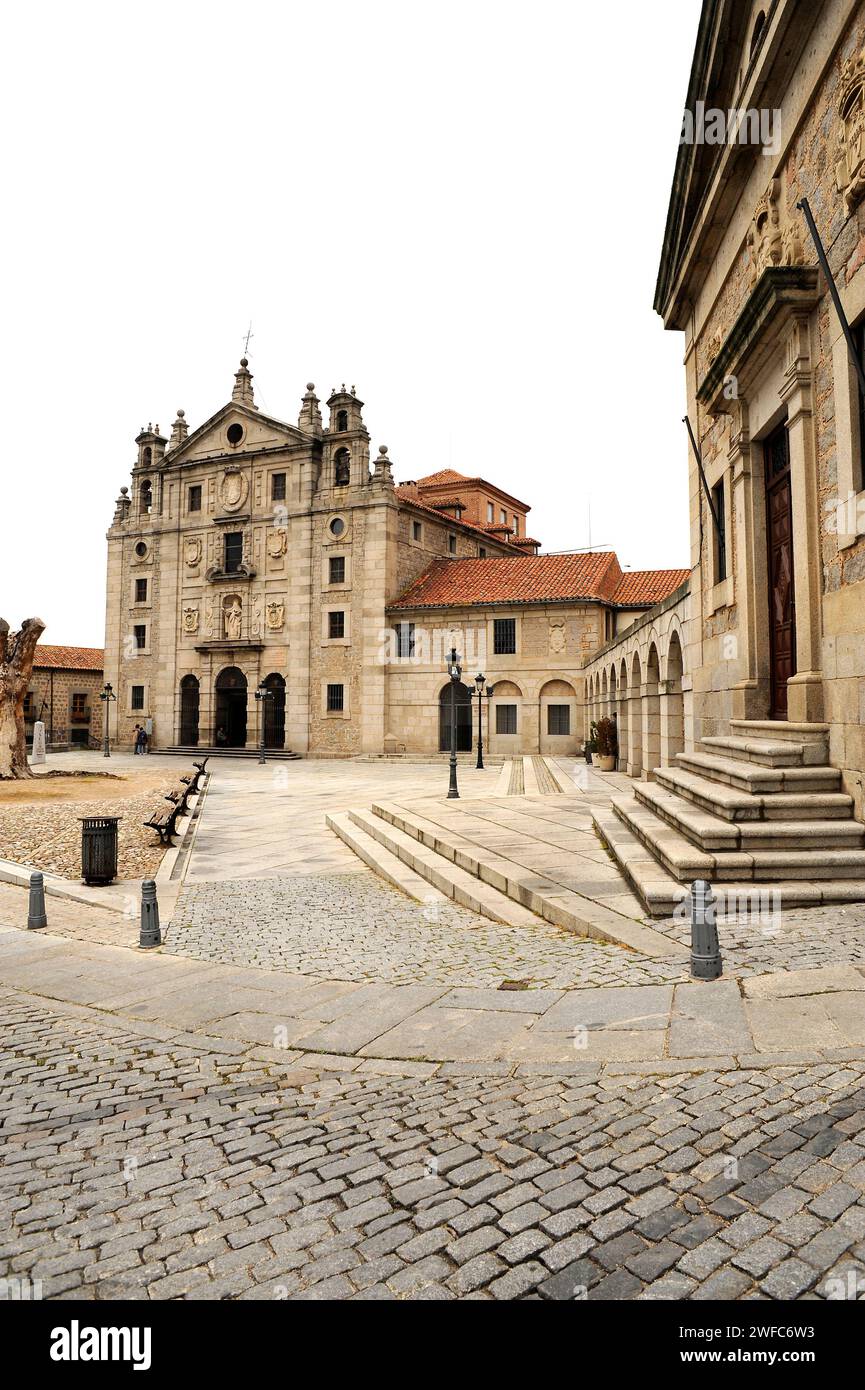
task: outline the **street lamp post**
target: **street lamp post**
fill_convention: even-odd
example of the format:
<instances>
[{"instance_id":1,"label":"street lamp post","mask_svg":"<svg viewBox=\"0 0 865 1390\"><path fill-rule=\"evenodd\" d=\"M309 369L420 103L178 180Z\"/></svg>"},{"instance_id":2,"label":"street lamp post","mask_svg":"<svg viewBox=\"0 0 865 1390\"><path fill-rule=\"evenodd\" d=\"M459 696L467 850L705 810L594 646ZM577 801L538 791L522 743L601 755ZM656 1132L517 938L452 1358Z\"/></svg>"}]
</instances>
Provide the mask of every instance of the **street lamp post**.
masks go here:
<instances>
[{"instance_id":1,"label":"street lamp post","mask_svg":"<svg viewBox=\"0 0 865 1390\"><path fill-rule=\"evenodd\" d=\"M262 765L266 763L265 750L265 719L266 701L273 698L273 692L261 683L255 692L255 698L259 705L259 755L258 762Z\"/></svg>"},{"instance_id":2,"label":"street lamp post","mask_svg":"<svg viewBox=\"0 0 865 1390\"><path fill-rule=\"evenodd\" d=\"M488 749L491 749L491 736L492 732L491 711L491 699L494 693L495 685L487 684L485 692L487 700L487 731Z\"/></svg>"},{"instance_id":3,"label":"street lamp post","mask_svg":"<svg viewBox=\"0 0 865 1390\"><path fill-rule=\"evenodd\" d=\"M483 673L479 673L475 678L475 683L478 699L478 745L476 769L483 770L484 766L483 757L483 700L485 680Z\"/></svg>"},{"instance_id":4,"label":"street lamp post","mask_svg":"<svg viewBox=\"0 0 865 1390\"><path fill-rule=\"evenodd\" d=\"M110 757L109 723L109 717L110 703L116 700L116 696L113 690L112 684L107 682L101 692L99 697L103 702L103 755L106 759Z\"/></svg>"},{"instance_id":5,"label":"street lamp post","mask_svg":"<svg viewBox=\"0 0 865 1390\"><path fill-rule=\"evenodd\" d=\"M461 682L462 671L455 648L451 648L448 670L451 682L451 727L449 781L448 799L459 798L459 793L457 781L456 716L456 687Z\"/></svg>"}]
</instances>

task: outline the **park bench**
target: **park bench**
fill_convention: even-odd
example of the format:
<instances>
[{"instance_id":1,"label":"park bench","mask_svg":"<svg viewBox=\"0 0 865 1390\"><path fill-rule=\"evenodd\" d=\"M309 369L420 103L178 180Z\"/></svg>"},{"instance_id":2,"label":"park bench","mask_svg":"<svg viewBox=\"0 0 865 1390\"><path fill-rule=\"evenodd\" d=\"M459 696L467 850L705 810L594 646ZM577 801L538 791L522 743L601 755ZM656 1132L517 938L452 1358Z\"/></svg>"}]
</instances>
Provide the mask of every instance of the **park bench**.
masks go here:
<instances>
[{"instance_id":1,"label":"park bench","mask_svg":"<svg viewBox=\"0 0 865 1390\"><path fill-rule=\"evenodd\" d=\"M189 796L194 792L196 778L181 778L179 785L163 798L171 804L168 809L158 808L148 821L144 822L145 826L154 829L159 835L162 845L172 846L172 836L176 833L177 821L186 813Z\"/></svg>"}]
</instances>

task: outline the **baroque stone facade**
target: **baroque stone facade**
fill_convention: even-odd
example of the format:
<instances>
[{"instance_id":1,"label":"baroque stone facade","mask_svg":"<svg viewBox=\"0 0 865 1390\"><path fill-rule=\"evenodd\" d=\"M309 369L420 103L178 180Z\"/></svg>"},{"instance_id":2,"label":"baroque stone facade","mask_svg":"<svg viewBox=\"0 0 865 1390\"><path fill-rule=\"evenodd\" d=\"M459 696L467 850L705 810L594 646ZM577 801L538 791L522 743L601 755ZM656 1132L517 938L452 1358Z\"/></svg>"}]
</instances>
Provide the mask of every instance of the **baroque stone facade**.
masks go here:
<instances>
[{"instance_id":1,"label":"baroque stone facade","mask_svg":"<svg viewBox=\"0 0 865 1390\"><path fill-rule=\"evenodd\" d=\"M450 469L397 486L385 445L374 460L355 388L333 390L326 427L313 385L307 386L296 427L258 410L247 360L241 360L230 402L192 433L181 409L167 438L152 424L138 433L131 488L121 488L108 538L105 675L118 693L112 736L129 745L134 724L152 722L151 746L255 747L263 724L265 745L323 757L438 752L442 746L447 652L456 645L470 683L483 664L489 681L507 680L500 695L508 713L493 716L492 752L546 748L572 752L582 740L576 673L601 642L680 580L679 572L661 572L659 593L634 590L639 574L622 575L614 556L582 556L550 590L537 587L537 575L553 572L526 531L527 505L483 478L468 478ZM438 573L447 573L451 588L414 613L415 585ZM471 585L504 562L492 588L477 592ZM468 689L463 685L460 739L464 739ZM514 625L504 643L496 622Z\"/></svg>"}]
</instances>

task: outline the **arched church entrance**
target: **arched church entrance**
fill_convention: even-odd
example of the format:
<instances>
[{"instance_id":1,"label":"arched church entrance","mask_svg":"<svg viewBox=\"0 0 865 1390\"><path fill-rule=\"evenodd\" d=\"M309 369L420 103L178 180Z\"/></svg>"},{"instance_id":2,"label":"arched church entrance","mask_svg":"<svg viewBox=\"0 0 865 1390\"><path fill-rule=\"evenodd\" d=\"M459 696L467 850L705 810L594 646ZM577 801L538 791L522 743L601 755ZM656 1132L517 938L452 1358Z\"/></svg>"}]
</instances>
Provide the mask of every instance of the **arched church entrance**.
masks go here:
<instances>
[{"instance_id":1,"label":"arched church entrance","mask_svg":"<svg viewBox=\"0 0 865 1390\"><path fill-rule=\"evenodd\" d=\"M217 746L245 747L247 738L247 678L237 667L227 667L220 672L216 681L216 716L214 730L214 740Z\"/></svg>"},{"instance_id":2,"label":"arched church entrance","mask_svg":"<svg viewBox=\"0 0 865 1390\"><path fill-rule=\"evenodd\" d=\"M472 750L472 695L468 687L462 683L449 681L441 690L439 698L440 712L440 730L439 749L443 752L451 752L452 700L455 700L456 734L456 752Z\"/></svg>"},{"instance_id":3,"label":"arched church entrance","mask_svg":"<svg viewBox=\"0 0 865 1390\"><path fill-rule=\"evenodd\" d=\"M182 679L180 689L181 701L180 742L183 747L196 746L199 738L199 680L193 675L189 674Z\"/></svg>"}]
</instances>

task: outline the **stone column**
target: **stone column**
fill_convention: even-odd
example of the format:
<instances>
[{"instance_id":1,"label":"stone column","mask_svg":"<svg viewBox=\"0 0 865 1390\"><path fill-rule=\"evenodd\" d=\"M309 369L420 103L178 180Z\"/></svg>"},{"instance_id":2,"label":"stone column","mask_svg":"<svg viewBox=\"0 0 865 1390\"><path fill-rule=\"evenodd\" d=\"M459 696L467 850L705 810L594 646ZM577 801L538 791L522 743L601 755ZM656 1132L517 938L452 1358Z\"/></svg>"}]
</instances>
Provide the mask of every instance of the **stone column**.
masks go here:
<instances>
[{"instance_id":1,"label":"stone column","mask_svg":"<svg viewBox=\"0 0 865 1390\"><path fill-rule=\"evenodd\" d=\"M821 643L822 636L821 599L822 574L819 539L819 502L812 417L810 331L809 319L803 316L795 319L787 343L785 379L780 395L788 409L787 428L791 475L797 672L788 682L788 721L793 722L823 721L824 713Z\"/></svg>"},{"instance_id":2,"label":"stone column","mask_svg":"<svg viewBox=\"0 0 865 1390\"><path fill-rule=\"evenodd\" d=\"M642 690L643 712L643 758L642 777L647 780L651 779L653 772L660 764L660 701L658 683L643 684Z\"/></svg>"},{"instance_id":3,"label":"stone column","mask_svg":"<svg viewBox=\"0 0 865 1390\"><path fill-rule=\"evenodd\" d=\"M626 770L629 776L638 778L642 775L643 761L643 704L640 686L629 685L628 707L629 743L628 761Z\"/></svg>"}]
</instances>

